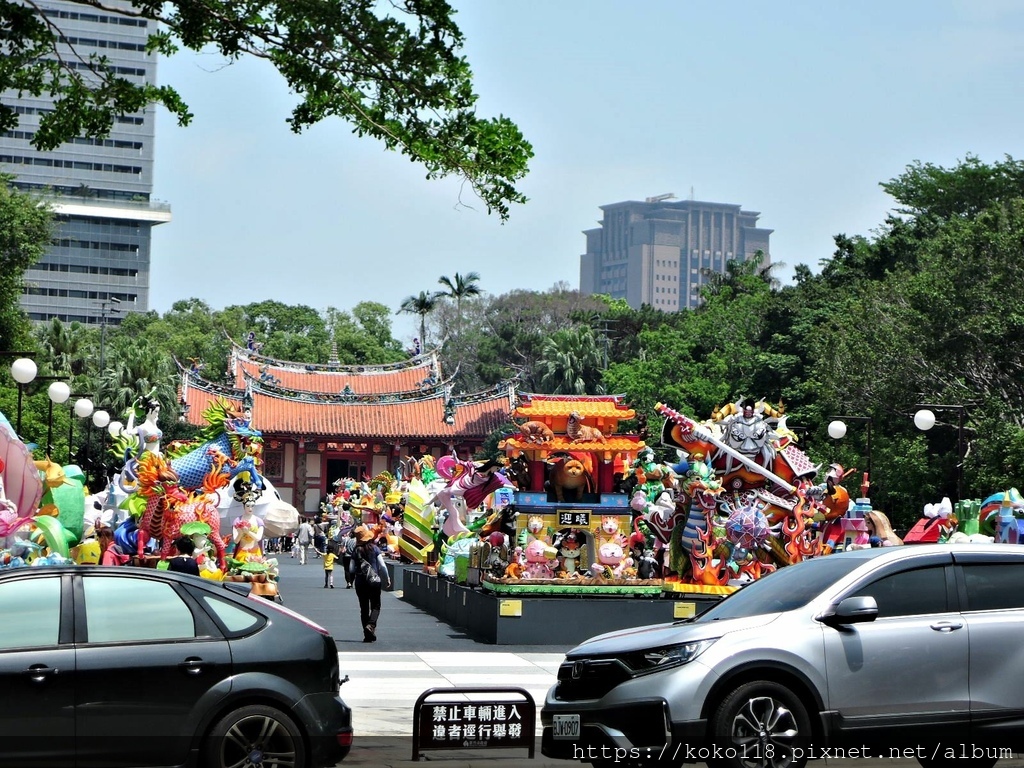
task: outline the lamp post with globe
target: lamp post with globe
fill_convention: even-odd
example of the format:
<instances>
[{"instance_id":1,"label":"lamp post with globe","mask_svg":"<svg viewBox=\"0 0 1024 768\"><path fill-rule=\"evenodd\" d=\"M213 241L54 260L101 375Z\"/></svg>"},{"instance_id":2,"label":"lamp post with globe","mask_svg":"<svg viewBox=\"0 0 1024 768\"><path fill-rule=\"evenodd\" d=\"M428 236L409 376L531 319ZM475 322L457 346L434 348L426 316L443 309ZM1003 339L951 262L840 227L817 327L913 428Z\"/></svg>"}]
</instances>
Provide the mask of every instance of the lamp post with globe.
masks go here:
<instances>
[{"instance_id":1,"label":"lamp post with globe","mask_svg":"<svg viewBox=\"0 0 1024 768\"><path fill-rule=\"evenodd\" d=\"M964 427L967 406L959 405L919 404L915 406L917 410L913 418L915 426L922 431L929 431L936 423L935 410L957 411L957 440L958 452L957 475L957 501L963 500L963 465L965 460Z\"/></svg>"},{"instance_id":2,"label":"lamp post with globe","mask_svg":"<svg viewBox=\"0 0 1024 768\"><path fill-rule=\"evenodd\" d=\"M73 450L72 446L73 440L74 420L74 416L85 419L92 415L94 408L92 400L85 396L72 393L68 402L71 402L71 398L78 398L74 403L71 410L73 415L69 420L68 455L68 464L73 464Z\"/></svg>"},{"instance_id":3,"label":"lamp post with globe","mask_svg":"<svg viewBox=\"0 0 1024 768\"><path fill-rule=\"evenodd\" d=\"M830 437L836 440L842 439L847 433L847 421L864 423L866 428L866 476L870 482L872 475L872 451L871 442L873 418L870 416L838 416L831 419L827 429Z\"/></svg>"},{"instance_id":4,"label":"lamp post with globe","mask_svg":"<svg viewBox=\"0 0 1024 768\"><path fill-rule=\"evenodd\" d=\"M51 457L53 452L52 437L53 404L62 404L68 400L71 394L71 388L66 382L60 381L54 381L48 388L49 407L48 412L48 426L46 448L46 456Z\"/></svg>"},{"instance_id":5,"label":"lamp post with globe","mask_svg":"<svg viewBox=\"0 0 1024 768\"><path fill-rule=\"evenodd\" d=\"M16 430L20 439L22 424L23 392L25 385L29 384L36 378L37 372L37 368L36 364L32 359L25 357L20 357L11 364L11 374L17 384L18 391L17 412ZM11 353L14 354L25 354L23 353Z\"/></svg>"}]
</instances>

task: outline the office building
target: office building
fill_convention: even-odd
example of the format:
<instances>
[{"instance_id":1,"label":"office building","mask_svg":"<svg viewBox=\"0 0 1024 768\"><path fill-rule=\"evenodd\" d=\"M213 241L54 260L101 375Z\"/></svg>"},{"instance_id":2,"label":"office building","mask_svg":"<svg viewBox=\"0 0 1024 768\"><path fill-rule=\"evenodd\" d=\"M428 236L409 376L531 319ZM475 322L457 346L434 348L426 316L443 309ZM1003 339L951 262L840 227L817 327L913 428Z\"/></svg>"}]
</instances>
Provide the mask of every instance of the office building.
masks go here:
<instances>
[{"instance_id":1,"label":"office building","mask_svg":"<svg viewBox=\"0 0 1024 768\"><path fill-rule=\"evenodd\" d=\"M582 294L605 294L625 301L636 310L645 304L667 312L696 307L700 301L699 290L707 279L705 269L724 274L728 260L745 261L759 250L764 252L764 265L770 264L769 237L772 231L756 226L760 213L742 210L739 205L672 199L674 195L662 195L641 201L629 201L601 206L603 215L598 228L586 230L586 253L581 256L580 289Z\"/></svg>"},{"instance_id":2,"label":"office building","mask_svg":"<svg viewBox=\"0 0 1024 768\"><path fill-rule=\"evenodd\" d=\"M155 121L155 107L116 118L111 134L105 139L76 138L52 151L40 152L29 144L41 117L51 108L52 100L8 93L0 94L2 101L14 105L22 117L16 130L0 134L0 171L15 176L15 187L44 197L52 203L57 219L55 238L49 252L26 272L21 306L33 321L61 320L97 324L107 315L107 323L116 324L126 311L148 311L152 227L171 220L170 206L152 200ZM39 0L38 7L67 38L61 45L63 59L81 70L91 54L104 55L117 75L137 83L156 81L156 55L145 52L148 35L156 30L156 22L118 14L95 7L61 0ZM131 7L125 0L111 0L108 8ZM120 314L111 314L111 299L118 299Z\"/></svg>"}]
</instances>

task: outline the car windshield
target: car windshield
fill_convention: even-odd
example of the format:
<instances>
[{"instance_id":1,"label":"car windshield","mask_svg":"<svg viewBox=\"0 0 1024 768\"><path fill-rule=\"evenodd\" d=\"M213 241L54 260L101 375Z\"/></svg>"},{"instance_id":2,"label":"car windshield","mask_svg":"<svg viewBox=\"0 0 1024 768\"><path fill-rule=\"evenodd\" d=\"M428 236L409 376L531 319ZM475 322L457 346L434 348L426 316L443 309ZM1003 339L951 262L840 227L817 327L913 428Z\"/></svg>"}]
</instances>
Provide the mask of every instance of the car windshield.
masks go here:
<instances>
[{"instance_id":1,"label":"car windshield","mask_svg":"<svg viewBox=\"0 0 1024 768\"><path fill-rule=\"evenodd\" d=\"M695 623L747 617L792 610L804 606L824 589L865 563L864 557L855 557L852 552L825 556L802 562L796 565L782 568L744 587L699 616Z\"/></svg>"}]
</instances>

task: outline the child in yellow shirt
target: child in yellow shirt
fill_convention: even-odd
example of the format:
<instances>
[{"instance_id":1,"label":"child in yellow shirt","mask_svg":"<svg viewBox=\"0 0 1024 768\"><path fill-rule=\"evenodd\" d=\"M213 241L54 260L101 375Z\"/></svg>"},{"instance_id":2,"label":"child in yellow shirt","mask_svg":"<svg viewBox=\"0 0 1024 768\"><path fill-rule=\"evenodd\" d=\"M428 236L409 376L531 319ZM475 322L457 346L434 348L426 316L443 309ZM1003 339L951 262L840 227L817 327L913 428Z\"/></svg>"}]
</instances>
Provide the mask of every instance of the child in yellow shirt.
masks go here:
<instances>
[{"instance_id":1,"label":"child in yellow shirt","mask_svg":"<svg viewBox=\"0 0 1024 768\"><path fill-rule=\"evenodd\" d=\"M337 558L337 555L333 543L326 548L326 552L321 552L317 550L318 554L322 555L325 580L324 584L324 588L334 588L333 577L334 564Z\"/></svg>"}]
</instances>

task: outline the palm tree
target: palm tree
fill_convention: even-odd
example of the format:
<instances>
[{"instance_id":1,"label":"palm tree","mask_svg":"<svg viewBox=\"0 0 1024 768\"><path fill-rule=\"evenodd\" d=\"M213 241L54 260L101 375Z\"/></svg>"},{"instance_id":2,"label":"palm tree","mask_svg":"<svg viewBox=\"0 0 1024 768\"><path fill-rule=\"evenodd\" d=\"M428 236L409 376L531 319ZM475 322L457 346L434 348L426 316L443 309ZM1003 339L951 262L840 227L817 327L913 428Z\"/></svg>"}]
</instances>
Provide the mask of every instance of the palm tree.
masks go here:
<instances>
[{"instance_id":1,"label":"palm tree","mask_svg":"<svg viewBox=\"0 0 1024 768\"><path fill-rule=\"evenodd\" d=\"M725 272L719 272L709 268L701 268L701 274L706 280L700 292L705 299L722 294L728 287L734 296L741 293L751 293L751 286L748 282L748 278L753 278L757 281L753 285L761 284L776 292L781 286L780 281L773 275L773 271L786 265L780 262L775 262L765 265L765 253L759 249L749 259L743 260L730 259L725 263Z\"/></svg>"},{"instance_id":2,"label":"palm tree","mask_svg":"<svg viewBox=\"0 0 1024 768\"><path fill-rule=\"evenodd\" d=\"M45 358L53 372L73 376L79 376L85 373L88 360L90 356L89 341L89 331L81 323L74 321L66 325L58 318L53 318L49 324L42 325L36 329L36 336L42 346Z\"/></svg>"},{"instance_id":3,"label":"palm tree","mask_svg":"<svg viewBox=\"0 0 1024 768\"><path fill-rule=\"evenodd\" d=\"M152 393L154 398L162 404L162 418L176 419L178 413L177 390L178 382L177 371L172 358L144 338L131 339L119 339L112 347L106 369L98 375L97 400L108 404L112 415L121 418L138 397Z\"/></svg>"},{"instance_id":4,"label":"palm tree","mask_svg":"<svg viewBox=\"0 0 1024 768\"><path fill-rule=\"evenodd\" d=\"M602 373L603 353L592 330L584 325L557 331L544 342L538 364L541 388L545 393L570 395L591 394L603 394Z\"/></svg>"},{"instance_id":5,"label":"palm tree","mask_svg":"<svg viewBox=\"0 0 1024 768\"><path fill-rule=\"evenodd\" d=\"M457 330L461 331L462 313L462 300L466 297L479 296L482 291L477 284L481 276L476 272L469 272L464 276L456 272L453 279L442 275L437 282L448 290L439 293L438 295L454 298L456 302L457 314Z\"/></svg>"},{"instance_id":6,"label":"palm tree","mask_svg":"<svg viewBox=\"0 0 1024 768\"><path fill-rule=\"evenodd\" d=\"M438 299L442 294L438 293L433 293L429 294L425 291L421 291L418 296L408 296L402 303L396 314L402 313L417 314L420 316L420 340L422 349L426 350L425 325L425 320L427 315L436 307Z\"/></svg>"}]
</instances>

